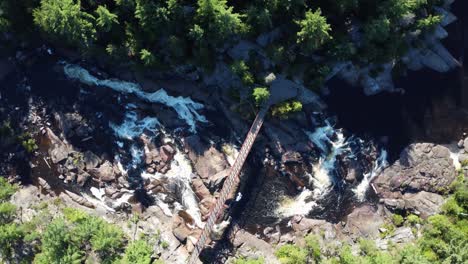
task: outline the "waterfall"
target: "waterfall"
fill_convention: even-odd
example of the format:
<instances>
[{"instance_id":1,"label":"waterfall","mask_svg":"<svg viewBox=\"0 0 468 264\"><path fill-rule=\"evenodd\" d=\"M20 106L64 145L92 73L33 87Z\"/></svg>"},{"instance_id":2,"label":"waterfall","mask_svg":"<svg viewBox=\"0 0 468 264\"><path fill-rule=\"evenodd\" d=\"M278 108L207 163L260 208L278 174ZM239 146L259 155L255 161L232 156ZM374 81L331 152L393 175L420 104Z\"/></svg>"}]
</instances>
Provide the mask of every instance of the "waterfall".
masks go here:
<instances>
[{"instance_id":1,"label":"waterfall","mask_svg":"<svg viewBox=\"0 0 468 264\"><path fill-rule=\"evenodd\" d=\"M347 141L342 131L334 129L327 119L325 126L316 128L314 132L304 131L309 138L320 150L320 158L318 162L313 165L313 176L309 174L309 183L313 184L314 189L312 190L305 188L292 201L288 200L280 206L278 213L286 217L297 215L307 215L312 209L318 205L317 201L324 197L332 188L334 179L333 175L335 170L335 164L338 156L346 151L350 151Z\"/></svg>"},{"instance_id":2,"label":"waterfall","mask_svg":"<svg viewBox=\"0 0 468 264\"><path fill-rule=\"evenodd\" d=\"M198 113L197 111L202 109L203 105L195 102L191 99L187 97L175 97L168 95L166 91L162 89L152 93L142 91L140 85L135 83L110 79L102 80L92 75L85 69L77 65L65 64L64 69L65 74L68 78L78 80L83 83L92 86L100 86L107 87L121 93L128 94L134 94L142 100L152 103L160 103L172 108L176 111L180 119L183 119L189 126L191 132L196 132L196 122L207 122L206 118Z\"/></svg>"},{"instance_id":3,"label":"waterfall","mask_svg":"<svg viewBox=\"0 0 468 264\"><path fill-rule=\"evenodd\" d=\"M190 214L194 220L196 225L203 228L203 224L201 218L201 214L198 206L198 202L196 196L191 187L191 182L193 173L193 170L189 160L178 150L171 164L171 169L164 175L159 173L151 174L145 172L141 173L143 178L164 179L171 181L177 186L178 191L177 195L181 203L181 207L176 206L176 210L180 210L185 208L188 214ZM164 197L156 197L163 201Z\"/></svg>"},{"instance_id":4,"label":"waterfall","mask_svg":"<svg viewBox=\"0 0 468 264\"><path fill-rule=\"evenodd\" d=\"M150 131L156 131L157 127L159 127L160 123L157 118L151 117L146 117L142 119L138 119L137 113L134 111L128 111L125 116L123 124L118 125L111 122L109 125L114 131L117 136L122 139L131 140L135 138L140 136L145 130Z\"/></svg>"},{"instance_id":5,"label":"waterfall","mask_svg":"<svg viewBox=\"0 0 468 264\"><path fill-rule=\"evenodd\" d=\"M202 104L194 102L192 99L185 97L173 97L167 94L165 90L161 89L153 93L149 93L142 91L140 86L135 83L116 80L102 80L92 75L85 69L77 65L65 64L64 69L64 73L68 78L78 80L86 85L107 87L124 94L133 94L143 100L153 103L161 103L174 109L180 118L184 120L189 126L192 132L196 131L195 126L196 122L207 122L206 118L196 112L204 107ZM122 154L116 154L116 160L119 168L124 175L131 169L137 170L141 164L143 159L144 153L143 149L134 141L144 133L156 135L162 125L156 117L141 117L138 115L137 106L131 103L126 105L126 111L124 119L121 124L110 122L109 126L120 140L116 141L116 145L120 148L128 147L127 152L131 159L127 164L122 164ZM181 204L175 208L179 210L185 209L193 218L196 225L201 226L203 225L196 197L191 187L191 181L192 169L190 163L179 150L178 150L171 164L171 169L164 175L158 174L149 176L154 177L164 177L168 179L177 186L177 195ZM171 215L172 213L168 205L163 202L165 194L156 194L156 203L167 215ZM91 190L96 199L93 200L104 202L103 190L95 188ZM132 195L127 194L113 203L121 203L126 202ZM149 175L144 171L141 176L144 178Z\"/></svg>"},{"instance_id":6,"label":"waterfall","mask_svg":"<svg viewBox=\"0 0 468 264\"><path fill-rule=\"evenodd\" d=\"M357 187L353 190L357 197L358 201L364 201L366 193L368 189L370 181L376 176L387 166L388 166L387 157L388 154L386 150L382 149L378 158L374 161L372 170L369 172L364 174L362 180Z\"/></svg>"}]
</instances>

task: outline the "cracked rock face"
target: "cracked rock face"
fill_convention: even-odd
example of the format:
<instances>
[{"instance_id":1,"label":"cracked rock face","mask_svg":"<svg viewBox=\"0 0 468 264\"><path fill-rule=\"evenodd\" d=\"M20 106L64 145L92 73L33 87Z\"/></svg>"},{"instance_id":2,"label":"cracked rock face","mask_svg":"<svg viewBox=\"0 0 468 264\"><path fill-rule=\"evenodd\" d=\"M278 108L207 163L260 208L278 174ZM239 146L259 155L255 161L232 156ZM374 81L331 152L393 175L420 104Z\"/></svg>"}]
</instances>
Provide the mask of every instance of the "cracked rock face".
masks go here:
<instances>
[{"instance_id":1,"label":"cracked rock face","mask_svg":"<svg viewBox=\"0 0 468 264\"><path fill-rule=\"evenodd\" d=\"M400 154L400 158L394 164L387 168L373 180L373 185L378 195L382 198L400 198L405 192L413 193L423 191L438 193L444 192L449 185L455 180L456 176L455 170L449 149L443 146L427 143L417 143L409 146Z\"/></svg>"},{"instance_id":2,"label":"cracked rock face","mask_svg":"<svg viewBox=\"0 0 468 264\"><path fill-rule=\"evenodd\" d=\"M446 191L449 186L456 178L456 171L450 153L449 149L443 146L427 143L417 143L409 146L400 154L400 158L394 164L387 168L373 180L372 185L386 207L393 210L405 210L419 215L424 218L437 213L444 201L443 197L439 194Z\"/></svg>"}]
</instances>

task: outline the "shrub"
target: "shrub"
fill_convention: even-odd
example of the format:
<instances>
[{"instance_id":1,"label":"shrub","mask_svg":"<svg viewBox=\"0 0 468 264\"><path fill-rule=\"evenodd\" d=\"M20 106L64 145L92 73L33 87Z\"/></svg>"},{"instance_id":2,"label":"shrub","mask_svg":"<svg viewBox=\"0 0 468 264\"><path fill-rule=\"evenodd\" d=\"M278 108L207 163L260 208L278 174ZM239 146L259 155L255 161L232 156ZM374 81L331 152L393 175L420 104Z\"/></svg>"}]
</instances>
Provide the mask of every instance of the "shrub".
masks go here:
<instances>
[{"instance_id":1,"label":"shrub","mask_svg":"<svg viewBox=\"0 0 468 264\"><path fill-rule=\"evenodd\" d=\"M102 223L100 227L92 236L91 240L90 240L93 250L97 252L101 259L105 261L112 260L116 257L116 255L123 246L123 239L124 237L122 231L116 226L104 223L101 219Z\"/></svg>"},{"instance_id":2,"label":"shrub","mask_svg":"<svg viewBox=\"0 0 468 264\"><path fill-rule=\"evenodd\" d=\"M78 246L73 240L73 236L70 230L63 218L57 218L50 223L47 227L42 237L41 253L37 255L34 260L35 263L45 264L54 263L81 263L77 260L80 260L83 253Z\"/></svg>"},{"instance_id":3,"label":"shrub","mask_svg":"<svg viewBox=\"0 0 468 264\"><path fill-rule=\"evenodd\" d=\"M242 61L235 61L231 66L231 71L235 74L241 79L243 84L247 86L250 86L254 84L254 78L252 74L248 71L250 70L248 66L245 62L245 61L240 60Z\"/></svg>"},{"instance_id":4,"label":"shrub","mask_svg":"<svg viewBox=\"0 0 468 264\"><path fill-rule=\"evenodd\" d=\"M240 258L235 259L233 264L264 264L265 262L264 258L262 257L256 258L256 259L240 257Z\"/></svg>"},{"instance_id":5,"label":"shrub","mask_svg":"<svg viewBox=\"0 0 468 264\"><path fill-rule=\"evenodd\" d=\"M409 225L414 226L414 225L422 223L422 221L420 217L416 215L412 214L411 214L407 216L406 221Z\"/></svg>"},{"instance_id":6,"label":"shrub","mask_svg":"<svg viewBox=\"0 0 468 264\"><path fill-rule=\"evenodd\" d=\"M125 251L124 257L123 258L121 262L123 264L150 264L151 262L151 257L153 253L153 251L146 241L142 240L137 240L130 244L129 244Z\"/></svg>"},{"instance_id":7,"label":"shrub","mask_svg":"<svg viewBox=\"0 0 468 264\"><path fill-rule=\"evenodd\" d=\"M4 202L6 203L0 203L0 224L4 224L13 221L16 213L16 206L8 202Z\"/></svg>"},{"instance_id":8,"label":"shrub","mask_svg":"<svg viewBox=\"0 0 468 264\"><path fill-rule=\"evenodd\" d=\"M270 93L267 88L262 87L258 87L253 90L253 94L252 95L254 99L256 106L260 106L267 101L270 96Z\"/></svg>"},{"instance_id":9,"label":"shrub","mask_svg":"<svg viewBox=\"0 0 468 264\"><path fill-rule=\"evenodd\" d=\"M308 255L314 259L316 263L319 263L321 258L321 250L320 246L319 239L317 236L310 234L305 237L306 248L308 252Z\"/></svg>"},{"instance_id":10,"label":"shrub","mask_svg":"<svg viewBox=\"0 0 468 264\"><path fill-rule=\"evenodd\" d=\"M403 225L404 221L404 219L401 215L397 214L393 214L392 217L392 221L394 225L398 227Z\"/></svg>"},{"instance_id":11,"label":"shrub","mask_svg":"<svg viewBox=\"0 0 468 264\"><path fill-rule=\"evenodd\" d=\"M361 255L362 254L366 256L373 256L378 250L376 246L374 241L366 239L361 238L360 240L359 238L359 247L361 251Z\"/></svg>"},{"instance_id":12,"label":"shrub","mask_svg":"<svg viewBox=\"0 0 468 264\"><path fill-rule=\"evenodd\" d=\"M286 264L301 264L306 263L307 256L307 252L306 250L294 245L288 245L281 246L275 253L281 263Z\"/></svg>"},{"instance_id":13,"label":"shrub","mask_svg":"<svg viewBox=\"0 0 468 264\"><path fill-rule=\"evenodd\" d=\"M0 202L3 202L9 200L12 195L17 191L18 187L15 185L10 184L5 178L1 177L0 178Z\"/></svg>"},{"instance_id":14,"label":"shrub","mask_svg":"<svg viewBox=\"0 0 468 264\"><path fill-rule=\"evenodd\" d=\"M435 29L436 26L439 25L442 20L441 16L437 15L434 16L432 15L427 16L429 17L423 18L417 21L417 27L418 29L430 31Z\"/></svg>"},{"instance_id":15,"label":"shrub","mask_svg":"<svg viewBox=\"0 0 468 264\"><path fill-rule=\"evenodd\" d=\"M140 59L145 66L153 66L156 62L156 58L153 54L153 53L146 49L142 49L140 52Z\"/></svg>"},{"instance_id":16,"label":"shrub","mask_svg":"<svg viewBox=\"0 0 468 264\"><path fill-rule=\"evenodd\" d=\"M302 104L298 101L286 101L284 102L273 106L272 111L272 115L281 118L286 118L291 114L298 112L302 110Z\"/></svg>"},{"instance_id":17,"label":"shrub","mask_svg":"<svg viewBox=\"0 0 468 264\"><path fill-rule=\"evenodd\" d=\"M17 244L19 244L24 236L23 230L15 223L11 223L4 225L0 225L0 251L1 259L5 260L9 260L15 251Z\"/></svg>"}]
</instances>

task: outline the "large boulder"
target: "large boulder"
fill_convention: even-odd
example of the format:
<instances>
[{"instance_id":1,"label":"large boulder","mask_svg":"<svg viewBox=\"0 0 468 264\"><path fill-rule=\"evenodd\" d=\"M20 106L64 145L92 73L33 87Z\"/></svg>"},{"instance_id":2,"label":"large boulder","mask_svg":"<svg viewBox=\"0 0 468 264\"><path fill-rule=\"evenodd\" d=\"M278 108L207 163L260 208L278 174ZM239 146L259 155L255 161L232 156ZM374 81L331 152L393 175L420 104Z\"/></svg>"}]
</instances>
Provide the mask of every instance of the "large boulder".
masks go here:
<instances>
[{"instance_id":1,"label":"large boulder","mask_svg":"<svg viewBox=\"0 0 468 264\"><path fill-rule=\"evenodd\" d=\"M219 151L213 146L203 143L197 135L196 135L185 138L185 149L190 159L193 163L196 171L204 181L209 181L210 177L211 177L224 170L228 168L229 166L223 154Z\"/></svg>"},{"instance_id":2,"label":"large boulder","mask_svg":"<svg viewBox=\"0 0 468 264\"><path fill-rule=\"evenodd\" d=\"M86 122L86 121L80 114L75 112L76 113L68 113L64 114L60 113L55 113L54 117L66 137L69 138L76 136L76 137L83 138L90 136L92 129Z\"/></svg>"},{"instance_id":3,"label":"large boulder","mask_svg":"<svg viewBox=\"0 0 468 264\"><path fill-rule=\"evenodd\" d=\"M343 233L347 234L351 239L355 240L361 237L372 239L376 239L380 237L380 233L379 229L384 223L384 216L383 211L381 207L376 208L370 205L365 205L355 209L346 217L345 226L343 229Z\"/></svg>"},{"instance_id":4,"label":"large boulder","mask_svg":"<svg viewBox=\"0 0 468 264\"><path fill-rule=\"evenodd\" d=\"M70 146L66 144L55 135L51 129L47 128L46 127L46 132L45 134L47 138L50 143L50 146L48 151L53 163L57 164L58 163L62 161L67 159L69 154L73 151L72 150Z\"/></svg>"},{"instance_id":5,"label":"large boulder","mask_svg":"<svg viewBox=\"0 0 468 264\"><path fill-rule=\"evenodd\" d=\"M441 207L444 202L444 198L440 195L423 191L416 193L405 193L401 198L397 199L382 199L382 202L389 208L395 210L405 210L417 215L419 215L423 218L427 218L427 217L438 213Z\"/></svg>"},{"instance_id":6,"label":"large boulder","mask_svg":"<svg viewBox=\"0 0 468 264\"><path fill-rule=\"evenodd\" d=\"M379 197L388 199L389 198L397 199L402 197L404 193L413 193L423 191L437 193L444 192L450 184L455 180L456 176L455 168L448 148L442 146L429 143L419 143L408 146L401 154L399 160L389 167L384 170L373 180L372 184Z\"/></svg>"},{"instance_id":7,"label":"large boulder","mask_svg":"<svg viewBox=\"0 0 468 264\"><path fill-rule=\"evenodd\" d=\"M337 235L335 227L331 223L321 219L311 219L299 216L294 216L291 220L293 230L301 237L304 237L306 234L311 233L322 236L325 240L329 240L336 239Z\"/></svg>"},{"instance_id":8,"label":"large boulder","mask_svg":"<svg viewBox=\"0 0 468 264\"><path fill-rule=\"evenodd\" d=\"M83 155L83 162L84 160L86 170L90 170L96 168L101 163L101 159L91 151L85 151Z\"/></svg>"},{"instance_id":9,"label":"large boulder","mask_svg":"<svg viewBox=\"0 0 468 264\"><path fill-rule=\"evenodd\" d=\"M237 250L237 254L243 257L250 258L254 258L263 257L265 262L265 263L269 263L274 264L279 263L278 259L274 255L275 250L271 245L261 239L256 237L255 235L251 234L243 230L239 230L241 231L236 232L233 243L233 245Z\"/></svg>"},{"instance_id":10,"label":"large boulder","mask_svg":"<svg viewBox=\"0 0 468 264\"><path fill-rule=\"evenodd\" d=\"M105 161L99 168L96 168L89 171L90 174L95 178L103 182L109 182L115 180L117 176L118 170L115 169L113 165L109 161Z\"/></svg>"}]
</instances>

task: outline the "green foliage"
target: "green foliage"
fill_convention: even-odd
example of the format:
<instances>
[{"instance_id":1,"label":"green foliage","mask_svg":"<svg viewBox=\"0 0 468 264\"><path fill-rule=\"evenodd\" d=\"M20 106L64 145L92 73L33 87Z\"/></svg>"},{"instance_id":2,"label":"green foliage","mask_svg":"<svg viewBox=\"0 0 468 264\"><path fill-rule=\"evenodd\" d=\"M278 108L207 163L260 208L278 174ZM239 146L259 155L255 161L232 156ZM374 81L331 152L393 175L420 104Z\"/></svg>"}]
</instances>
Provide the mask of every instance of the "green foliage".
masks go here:
<instances>
[{"instance_id":1,"label":"green foliage","mask_svg":"<svg viewBox=\"0 0 468 264\"><path fill-rule=\"evenodd\" d=\"M272 107L272 115L281 118L286 118L290 115L294 113L302 111L302 103L298 101L293 100L291 101L286 101L276 105Z\"/></svg>"},{"instance_id":2,"label":"green foliage","mask_svg":"<svg viewBox=\"0 0 468 264\"><path fill-rule=\"evenodd\" d=\"M0 202L4 202L10 199L11 196L17 191L18 187L15 185L10 184L5 178L1 177L0 178Z\"/></svg>"},{"instance_id":3,"label":"green foliage","mask_svg":"<svg viewBox=\"0 0 468 264\"><path fill-rule=\"evenodd\" d=\"M117 257L117 253L120 251L123 246L123 234L121 230L117 227L113 225L105 224L103 222L100 226L92 236L91 240L90 240L93 250L98 253L102 260L107 261L113 260Z\"/></svg>"},{"instance_id":4,"label":"green foliage","mask_svg":"<svg viewBox=\"0 0 468 264\"><path fill-rule=\"evenodd\" d=\"M74 243L70 228L67 226L66 222L62 219L58 218L50 223L44 233L41 240L42 243L41 248L41 253L35 256L34 262L39 264L54 263L80 263L81 258L80 258L83 254L78 245ZM73 262L66 262L71 261Z\"/></svg>"},{"instance_id":5,"label":"green foliage","mask_svg":"<svg viewBox=\"0 0 468 264\"><path fill-rule=\"evenodd\" d=\"M117 15L110 12L107 8L107 7L99 5L96 11L97 18L96 21L99 28L105 32L109 32L114 24L118 24L118 17Z\"/></svg>"},{"instance_id":6,"label":"green foliage","mask_svg":"<svg viewBox=\"0 0 468 264\"><path fill-rule=\"evenodd\" d=\"M206 44L213 42L216 46L226 41L235 34L244 34L247 30L247 25L242 20L242 15L234 12L232 7L228 6L227 0L197 0L198 6L196 13L195 23L192 28L191 32L197 32L197 38L203 38Z\"/></svg>"},{"instance_id":7,"label":"green foliage","mask_svg":"<svg viewBox=\"0 0 468 264\"><path fill-rule=\"evenodd\" d=\"M321 15L321 11L322 10L318 9L314 12L310 11L310 10L305 13L305 19L297 22L301 29L297 34L297 43L300 43L306 51L311 52L321 47L324 43L332 38L330 35L331 27L327 22L325 17Z\"/></svg>"},{"instance_id":8,"label":"green foliage","mask_svg":"<svg viewBox=\"0 0 468 264\"><path fill-rule=\"evenodd\" d=\"M263 257L258 258L254 259L250 258L245 258L241 257L234 260L233 264L265 264L265 261Z\"/></svg>"},{"instance_id":9,"label":"green foliage","mask_svg":"<svg viewBox=\"0 0 468 264\"><path fill-rule=\"evenodd\" d=\"M288 245L281 246L275 253L275 254L279 260L282 264L302 264L306 263L307 255L307 251L297 246L288 244Z\"/></svg>"},{"instance_id":10,"label":"green foliage","mask_svg":"<svg viewBox=\"0 0 468 264\"><path fill-rule=\"evenodd\" d=\"M3 202L5 203L0 203L0 224L4 224L12 222L14 220L16 212L16 206L8 202Z\"/></svg>"},{"instance_id":11,"label":"green foliage","mask_svg":"<svg viewBox=\"0 0 468 264\"><path fill-rule=\"evenodd\" d=\"M404 220L403 216L402 216L398 214L393 214L392 217L392 221L395 226L399 227L403 225L404 221Z\"/></svg>"},{"instance_id":12,"label":"green foliage","mask_svg":"<svg viewBox=\"0 0 468 264\"><path fill-rule=\"evenodd\" d=\"M390 19L389 19L385 16L381 16L381 17L374 19L367 24L366 25L364 29L365 35L364 35L368 42L369 41L375 41L381 43L385 42L390 36L392 27Z\"/></svg>"},{"instance_id":13,"label":"green foliage","mask_svg":"<svg viewBox=\"0 0 468 264\"><path fill-rule=\"evenodd\" d=\"M140 52L140 58L142 62L145 66L151 66L155 65L156 61L156 57L151 52L146 49L142 49Z\"/></svg>"},{"instance_id":14,"label":"green foliage","mask_svg":"<svg viewBox=\"0 0 468 264\"><path fill-rule=\"evenodd\" d=\"M419 216L412 214L411 214L406 217L406 221L409 225L414 226L417 224L421 224L422 222L421 218Z\"/></svg>"},{"instance_id":15,"label":"green foliage","mask_svg":"<svg viewBox=\"0 0 468 264\"><path fill-rule=\"evenodd\" d=\"M94 18L91 14L81 11L81 4L79 0L41 0L40 7L36 8L33 13L35 24L45 33L54 40L64 41L71 45L82 47L89 47L96 38L96 30L94 26Z\"/></svg>"},{"instance_id":16,"label":"green foliage","mask_svg":"<svg viewBox=\"0 0 468 264\"><path fill-rule=\"evenodd\" d=\"M147 242L143 240L137 240L132 243L126 248L124 256L122 260L121 259L121 264L150 264L151 262L151 257L153 253L153 249L149 246Z\"/></svg>"},{"instance_id":17,"label":"green foliage","mask_svg":"<svg viewBox=\"0 0 468 264\"><path fill-rule=\"evenodd\" d=\"M442 20L441 16L437 15L430 15L417 21L417 28L421 29L422 30L434 30L437 25L439 25Z\"/></svg>"},{"instance_id":18,"label":"green foliage","mask_svg":"<svg viewBox=\"0 0 468 264\"><path fill-rule=\"evenodd\" d=\"M319 242L319 238L317 236L310 234L305 237L306 249L308 252L309 257L310 257L317 263L319 263L321 259L321 250Z\"/></svg>"},{"instance_id":19,"label":"green foliage","mask_svg":"<svg viewBox=\"0 0 468 264\"><path fill-rule=\"evenodd\" d=\"M254 78L252 74L250 73L248 65L244 61L240 60L241 61L236 61L231 64L231 71L235 74L241 78L243 84L247 86L250 86L254 84Z\"/></svg>"},{"instance_id":20,"label":"green foliage","mask_svg":"<svg viewBox=\"0 0 468 264\"><path fill-rule=\"evenodd\" d=\"M36 143L35 139L31 138L27 139L26 139L21 142L22 146L25 148L28 153L33 153L38 147Z\"/></svg>"},{"instance_id":21,"label":"green foliage","mask_svg":"<svg viewBox=\"0 0 468 264\"><path fill-rule=\"evenodd\" d=\"M252 95L257 106L260 106L267 101L270 96L270 93L267 88L262 87L258 87L254 89Z\"/></svg>"},{"instance_id":22,"label":"green foliage","mask_svg":"<svg viewBox=\"0 0 468 264\"><path fill-rule=\"evenodd\" d=\"M358 258L352 254L351 249L349 246L344 246L341 250L338 257L339 259L339 263L342 264L352 264L359 263L358 260Z\"/></svg>"},{"instance_id":23,"label":"green foliage","mask_svg":"<svg viewBox=\"0 0 468 264\"><path fill-rule=\"evenodd\" d=\"M5 260L10 260L12 256L15 251L16 247L21 241L24 235L24 232L18 224L14 223L4 224L0 225L0 259Z\"/></svg>"}]
</instances>

